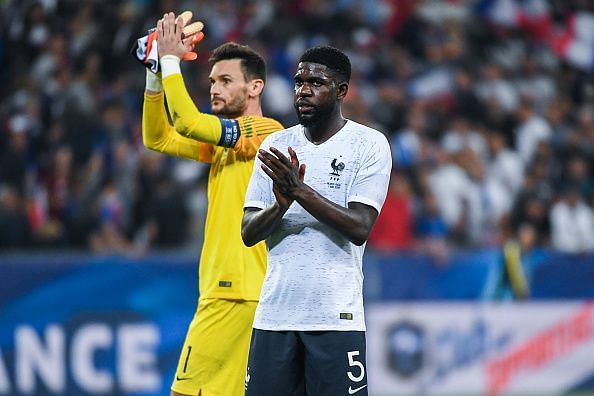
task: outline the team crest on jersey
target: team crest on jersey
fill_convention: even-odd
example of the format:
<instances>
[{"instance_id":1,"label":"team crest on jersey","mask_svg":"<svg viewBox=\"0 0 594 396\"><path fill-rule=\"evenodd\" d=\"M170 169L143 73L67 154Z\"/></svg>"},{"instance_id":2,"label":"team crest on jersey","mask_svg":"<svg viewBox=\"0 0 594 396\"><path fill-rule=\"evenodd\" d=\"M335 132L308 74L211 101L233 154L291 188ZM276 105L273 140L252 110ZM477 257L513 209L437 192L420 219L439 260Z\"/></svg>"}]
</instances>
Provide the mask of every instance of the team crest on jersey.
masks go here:
<instances>
[{"instance_id":1,"label":"team crest on jersey","mask_svg":"<svg viewBox=\"0 0 594 396\"><path fill-rule=\"evenodd\" d=\"M344 170L345 166L344 162L339 162L339 158L334 158L331 163L332 171L330 174L338 177L341 173ZM342 157L341 155L340 158Z\"/></svg>"},{"instance_id":2,"label":"team crest on jersey","mask_svg":"<svg viewBox=\"0 0 594 396\"><path fill-rule=\"evenodd\" d=\"M339 189L342 184L340 181L340 177L342 172L345 168L344 162L340 161L341 156L338 158L334 158L330 164L332 171L328 174L330 174L330 181L328 182L328 186L333 189Z\"/></svg>"}]
</instances>

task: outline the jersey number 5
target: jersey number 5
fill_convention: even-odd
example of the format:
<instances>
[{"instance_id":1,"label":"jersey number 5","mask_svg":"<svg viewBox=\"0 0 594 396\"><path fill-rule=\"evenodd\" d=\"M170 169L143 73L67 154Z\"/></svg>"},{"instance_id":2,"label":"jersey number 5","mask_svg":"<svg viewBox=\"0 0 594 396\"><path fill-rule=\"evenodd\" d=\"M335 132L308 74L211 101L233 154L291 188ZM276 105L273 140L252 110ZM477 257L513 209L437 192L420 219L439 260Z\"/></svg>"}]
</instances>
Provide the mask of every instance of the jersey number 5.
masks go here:
<instances>
[{"instance_id":1,"label":"jersey number 5","mask_svg":"<svg viewBox=\"0 0 594 396\"><path fill-rule=\"evenodd\" d=\"M357 367L360 373L357 377L350 371L347 372L347 375L350 380L354 382L359 382L363 380L365 375L365 369L363 363L354 359L361 353L358 351L348 351L347 354L349 366L353 367Z\"/></svg>"}]
</instances>

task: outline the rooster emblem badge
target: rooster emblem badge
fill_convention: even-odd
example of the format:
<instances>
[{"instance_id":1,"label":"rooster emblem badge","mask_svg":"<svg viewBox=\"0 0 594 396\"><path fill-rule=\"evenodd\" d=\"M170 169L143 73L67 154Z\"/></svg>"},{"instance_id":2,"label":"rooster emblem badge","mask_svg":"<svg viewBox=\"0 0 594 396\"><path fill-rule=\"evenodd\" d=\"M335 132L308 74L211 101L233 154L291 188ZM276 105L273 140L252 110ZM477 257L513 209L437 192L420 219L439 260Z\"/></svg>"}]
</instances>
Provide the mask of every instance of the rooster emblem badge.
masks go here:
<instances>
[{"instance_id":1,"label":"rooster emblem badge","mask_svg":"<svg viewBox=\"0 0 594 396\"><path fill-rule=\"evenodd\" d=\"M335 158L334 158L331 163L331 166L333 170L330 174L332 175L339 176L340 176L340 172L341 172L344 170L345 166L346 165L342 162L337 163L339 159Z\"/></svg>"}]
</instances>

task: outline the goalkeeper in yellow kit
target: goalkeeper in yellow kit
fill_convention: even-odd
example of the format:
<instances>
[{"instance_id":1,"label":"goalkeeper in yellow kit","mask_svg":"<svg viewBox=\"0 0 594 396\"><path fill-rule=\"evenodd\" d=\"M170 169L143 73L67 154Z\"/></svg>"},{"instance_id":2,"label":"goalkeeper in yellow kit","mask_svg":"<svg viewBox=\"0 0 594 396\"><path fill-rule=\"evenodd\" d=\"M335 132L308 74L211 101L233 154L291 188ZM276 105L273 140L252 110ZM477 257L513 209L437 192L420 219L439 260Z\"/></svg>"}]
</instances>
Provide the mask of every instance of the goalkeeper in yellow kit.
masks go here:
<instances>
[{"instance_id":1,"label":"goalkeeper in yellow kit","mask_svg":"<svg viewBox=\"0 0 594 396\"><path fill-rule=\"evenodd\" d=\"M173 13L168 13L157 24L157 37L161 78L148 70L143 110L143 140L146 147L166 154L211 164L208 182L208 209L205 226L205 236L199 267L199 298L197 310L188 330L172 385L172 395L235 396L244 395L244 383L253 318L266 266L266 249L263 243L248 249L241 240L241 222L245 192L250 178L257 149L267 135L284 127L276 121L262 116L260 101L265 82L265 63L263 58L249 47L229 42L215 49L210 59L210 95L213 115L201 113L191 99L185 87L179 64L188 49L183 43L181 33L183 22L176 19ZM165 107L165 97L174 126L170 126Z\"/></svg>"}]
</instances>

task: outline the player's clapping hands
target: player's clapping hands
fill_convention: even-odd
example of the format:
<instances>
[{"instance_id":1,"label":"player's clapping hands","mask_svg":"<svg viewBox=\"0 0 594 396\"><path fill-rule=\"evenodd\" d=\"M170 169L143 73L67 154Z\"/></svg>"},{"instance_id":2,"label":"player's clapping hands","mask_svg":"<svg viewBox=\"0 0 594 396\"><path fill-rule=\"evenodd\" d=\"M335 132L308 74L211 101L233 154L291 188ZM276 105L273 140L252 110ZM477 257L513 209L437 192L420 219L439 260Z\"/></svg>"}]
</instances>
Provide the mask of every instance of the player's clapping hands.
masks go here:
<instances>
[{"instance_id":1,"label":"player's clapping hands","mask_svg":"<svg viewBox=\"0 0 594 396\"><path fill-rule=\"evenodd\" d=\"M298 189L304 185L305 164L300 164L296 153L290 146L288 149L289 159L279 150L274 147L270 147L270 151L260 149L258 153L258 157L262 162L262 169L273 181L273 190L278 204L285 210L288 208L295 198L295 194Z\"/></svg>"}]
</instances>

